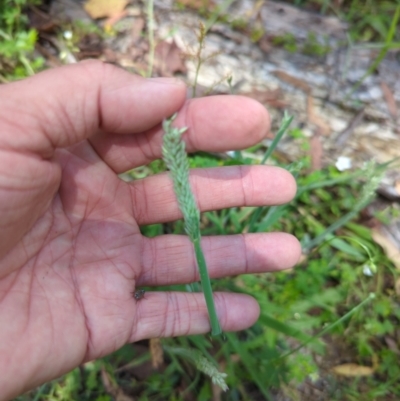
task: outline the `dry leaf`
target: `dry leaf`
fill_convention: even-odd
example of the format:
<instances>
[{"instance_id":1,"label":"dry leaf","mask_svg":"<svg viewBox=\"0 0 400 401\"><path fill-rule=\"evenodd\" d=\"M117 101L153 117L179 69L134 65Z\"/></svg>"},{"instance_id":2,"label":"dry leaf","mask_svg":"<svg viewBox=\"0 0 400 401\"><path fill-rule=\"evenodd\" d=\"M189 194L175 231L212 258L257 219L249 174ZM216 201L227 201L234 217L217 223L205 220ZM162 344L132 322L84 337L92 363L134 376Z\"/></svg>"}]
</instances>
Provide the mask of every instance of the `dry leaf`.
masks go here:
<instances>
[{"instance_id":1,"label":"dry leaf","mask_svg":"<svg viewBox=\"0 0 400 401\"><path fill-rule=\"evenodd\" d=\"M400 251L394 242L384 234L380 228L376 227L371 230L371 234L374 241L380 245L383 249L385 253L388 257L399 270L400 268Z\"/></svg>"},{"instance_id":2,"label":"dry leaf","mask_svg":"<svg viewBox=\"0 0 400 401\"><path fill-rule=\"evenodd\" d=\"M398 278L395 283L395 291L397 295L400 295L400 278Z\"/></svg>"},{"instance_id":3,"label":"dry leaf","mask_svg":"<svg viewBox=\"0 0 400 401\"><path fill-rule=\"evenodd\" d=\"M397 118L397 107L396 100L392 91L389 87L385 82L381 82L381 89L388 108L389 112L393 118Z\"/></svg>"},{"instance_id":4,"label":"dry leaf","mask_svg":"<svg viewBox=\"0 0 400 401\"><path fill-rule=\"evenodd\" d=\"M385 336L384 338L387 345L389 349L393 352L398 355L400 355L400 351L397 343L394 339L388 336Z\"/></svg>"},{"instance_id":5,"label":"dry leaf","mask_svg":"<svg viewBox=\"0 0 400 401\"><path fill-rule=\"evenodd\" d=\"M280 88L273 90L260 90L254 89L249 92L241 93L240 95L246 96L258 101L263 104L266 104L272 107L279 108L284 108L288 106L286 102L281 99L282 95Z\"/></svg>"},{"instance_id":6,"label":"dry leaf","mask_svg":"<svg viewBox=\"0 0 400 401\"><path fill-rule=\"evenodd\" d=\"M136 18L134 23L132 27L132 37L133 43L137 43L142 37L142 33L144 29L145 25L145 19L140 17L138 18Z\"/></svg>"},{"instance_id":7,"label":"dry leaf","mask_svg":"<svg viewBox=\"0 0 400 401\"><path fill-rule=\"evenodd\" d=\"M311 164L311 166L312 171L320 170L322 167L322 163L323 149L321 141L321 137L319 133L315 133L312 137L310 141Z\"/></svg>"},{"instance_id":8,"label":"dry leaf","mask_svg":"<svg viewBox=\"0 0 400 401\"><path fill-rule=\"evenodd\" d=\"M339 146L343 146L348 139L349 137L354 131L362 122L364 118L365 112L365 107L363 107L351 120L346 127L346 128L339 133L336 139L336 145Z\"/></svg>"},{"instance_id":9,"label":"dry leaf","mask_svg":"<svg viewBox=\"0 0 400 401\"><path fill-rule=\"evenodd\" d=\"M105 18L111 18L121 14L129 2L128 0L89 0L84 4L84 8L89 15L94 19Z\"/></svg>"},{"instance_id":10,"label":"dry leaf","mask_svg":"<svg viewBox=\"0 0 400 401\"><path fill-rule=\"evenodd\" d=\"M247 10L245 14L245 19L249 20L255 18L259 17L261 9L262 8L264 4L264 0L257 0L251 9Z\"/></svg>"},{"instance_id":11,"label":"dry leaf","mask_svg":"<svg viewBox=\"0 0 400 401\"><path fill-rule=\"evenodd\" d=\"M397 180L395 183L394 187L397 193L400 195L400 180Z\"/></svg>"},{"instance_id":12,"label":"dry leaf","mask_svg":"<svg viewBox=\"0 0 400 401\"><path fill-rule=\"evenodd\" d=\"M333 367L332 370L334 373L341 376L352 377L370 376L374 373L374 369L372 367L359 365L351 363L346 363L348 364L344 364Z\"/></svg>"},{"instance_id":13,"label":"dry leaf","mask_svg":"<svg viewBox=\"0 0 400 401\"><path fill-rule=\"evenodd\" d=\"M327 136L329 135L331 130L329 125L324 119L320 117L316 111L314 104L314 100L312 96L309 94L307 98L307 117L309 122L317 127L319 131L322 135Z\"/></svg>"},{"instance_id":14,"label":"dry leaf","mask_svg":"<svg viewBox=\"0 0 400 401\"><path fill-rule=\"evenodd\" d=\"M79 53L75 56L80 60L87 58L97 58L103 54L103 41L101 37L95 33L89 33L82 36L77 44L78 49L79 47Z\"/></svg>"},{"instance_id":15,"label":"dry leaf","mask_svg":"<svg viewBox=\"0 0 400 401\"><path fill-rule=\"evenodd\" d=\"M122 389L117 384L113 382L110 376L107 371L103 368L101 370L101 376L102 382L107 393L112 396L115 400L116 401L134 401L134 399L126 395Z\"/></svg>"},{"instance_id":16,"label":"dry leaf","mask_svg":"<svg viewBox=\"0 0 400 401\"><path fill-rule=\"evenodd\" d=\"M171 76L179 72L183 74L187 73L187 69L183 59L183 53L177 45L175 41L173 41L170 43L166 41L161 41L163 42L158 43L155 50L156 67L161 76Z\"/></svg>"},{"instance_id":17,"label":"dry leaf","mask_svg":"<svg viewBox=\"0 0 400 401\"><path fill-rule=\"evenodd\" d=\"M400 188L398 183L394 183L394 185L387 184L385 183L381 183L377 189L377 193L388 200L392 202L396 202L400 201Z\"/></svg>"},{"instance_id":18,"label":"dry leaf","mask_svg":"<svg viewBox=\"0 0 400 401\"><path fill-rule=\"evenodd\" d=\"M215 6L215 2L212 0L180 0L178 1L179 5L194 9L194 10L205 9L209 11L213 10Z\"/></svg>"},{"instance_id":19,"label":"dry leaf","mask_svg":"<svg viewBox=\"0 0 400 401\"><path fill-rule=\"evenodd\" d=\"M301 265L302 264L308 260L309 256L308 254L302 253L300 256L299 260L297 261L297 265Z\"/></svg>"},{"instance_id":20,"label":"dry leaf","mask_svg":"<svg viewBox=\"0 0 400 401\"><path fill-rule=\"evenodd\" d=\"M265 53L266 53L270 52L273 47L271 43L271 39L266 35L264 35L257 43L260 49Z\"/></svg>"},{"instance_id":21,"label":"dry leaf","mask_svg":"<svg viewBox=\"0 0 400 401\"><path fill-rule=\"evenodd\" d=\"M280 70L277 70L272 73L277 77L277 78L303 91L308 94L311 92L311 88L306 81L300 79Z\"/></svg>"},{"instance_id":22,"label":"dry leaf","mask_svg":"<svg viewBox=\"0 0 400 401\"><path fill-rule=\"evenodd\" d=\"M28 10L29 26L32 28L34 28L42 33L44 32L49 33L54 33L55 29L60 26L60 22L54 17L44 12L38 8L34 6L30 6Z\"/></svg>"},{"instance_id":23,"label":"dry leaf","mask_svg":"<svg viewBox=\"0 0 400 401\"><path fill-rule=\"evenodd\" d=\"M163 350L161 344L161 342L159 338L152 338L149 343L150 347L150 351L152 363L153 368L157 369L158 368L162 365L164 361L163 356Z\"/></svg>"},{"instance_id":24,"label":"dry leaf","mask_svg":"<svg viewBox=\"0 0 400 401\"><path fill-rule=\"evenodd\" d=\"M105 31L107 32L111 32L112 26L122 19L128 15L128 14L127 10L124 10L120 12L116 14L115 14L108 18L107 19L104 24Z\"/></svg>"}]
</instances>

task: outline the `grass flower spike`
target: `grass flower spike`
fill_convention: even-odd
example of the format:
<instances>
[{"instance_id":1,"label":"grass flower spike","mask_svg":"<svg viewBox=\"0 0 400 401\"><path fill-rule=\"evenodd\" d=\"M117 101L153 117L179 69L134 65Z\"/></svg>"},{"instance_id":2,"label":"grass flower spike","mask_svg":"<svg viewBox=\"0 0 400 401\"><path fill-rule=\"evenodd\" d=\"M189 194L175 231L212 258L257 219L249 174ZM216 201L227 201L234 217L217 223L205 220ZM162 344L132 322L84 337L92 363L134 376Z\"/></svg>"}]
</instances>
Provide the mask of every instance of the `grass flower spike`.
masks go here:
<instances>
[{"instance_id":1,"label":"grass flower spike","mask_svg":"<svg viewBox=\"0 0 400 401\"><path fill-rule=\"evenodd\" d=\"M200 213L191 190L189 180L189 164L185 148L185 144L181 139L182 134L188 129L171 127L176 115L174 115L168 119L164 120L163 125L164 132L162 153L164 161L170 171L176 197L185 222L185 230L191 241L193 243L202 286L206 302L211 325L211 335L216 336L222 333L216 312L211 285L203 252L201 246L200 221Z\"/></svg>"}]
</instances>

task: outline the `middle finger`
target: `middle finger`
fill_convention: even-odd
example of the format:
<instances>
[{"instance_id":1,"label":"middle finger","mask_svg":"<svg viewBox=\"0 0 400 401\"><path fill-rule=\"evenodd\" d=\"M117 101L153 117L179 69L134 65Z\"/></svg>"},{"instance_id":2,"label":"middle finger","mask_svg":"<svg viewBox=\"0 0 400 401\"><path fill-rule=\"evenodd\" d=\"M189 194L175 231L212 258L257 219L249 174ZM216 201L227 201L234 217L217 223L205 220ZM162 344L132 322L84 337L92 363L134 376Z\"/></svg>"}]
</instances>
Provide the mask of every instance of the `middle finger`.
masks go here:
<instances>
[{"instance_id":1,"label":"middle finger","mask_svg":"<svg viewBox=\"0 0 400 401\"><path fill-rule=\"evenodd\" d=\"M201 212L231 207L277 205L288 202L294 197L296 190L296 184L292 175L281 167L259 166L233 166L190 170L190 183L198 206ZM182 218L173 189L172 181L168 174L164 173L129 183L130 189L133 213L139 225L144 225L172 221Z\"/></svg>"}]
</instances>

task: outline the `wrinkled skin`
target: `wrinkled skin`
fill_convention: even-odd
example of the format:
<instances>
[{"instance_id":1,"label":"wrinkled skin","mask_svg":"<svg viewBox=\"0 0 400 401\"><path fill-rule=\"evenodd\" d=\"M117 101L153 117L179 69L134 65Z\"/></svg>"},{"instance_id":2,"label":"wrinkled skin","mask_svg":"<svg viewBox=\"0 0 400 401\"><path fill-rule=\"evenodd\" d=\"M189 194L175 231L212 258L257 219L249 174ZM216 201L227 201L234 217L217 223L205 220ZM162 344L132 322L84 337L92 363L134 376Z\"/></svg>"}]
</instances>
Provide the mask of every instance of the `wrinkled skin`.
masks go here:
<instances>
[{"instance_id":1,"label":"wrinkled skin","mask_svg":"<svg viewBox=\"0 0 400 401\"><path fill-rule=\"evenodd\" d=\"M168 176L163 174L130 183L123 182L117 174L160 158L162 137L161 120L179 111L175 125L189 127L184 136L188 150L222 151L248 147L263 139L269 128L268 114L262 106L250 99L232 96L224 96L187 100L184 83L168 79L145 79L108 65L92 61L48 71L22 81L0 86L0 377L1 399L8 399L67 372L83 362L106 355L127 343L146 338L204 333L210 330L203 294L148 292L139 302L131 295L136 287L192 282L198 278L191 245L185 236L165 235L150 239L141 236L139 225L177 220L181 217ZM194 170L191 174L191 183L201 211L235 206L277 204L289 201L295 193L295 183L290 174L281 169L263 166ZM297 240L284 232L203 238L203 243L211 277L277 270L290 267L298 260L300 249ZM260 312L254 298L240 294L215 293L216 308L224 331L240 330L254 324Z\"/></svg>"}]
</instances>

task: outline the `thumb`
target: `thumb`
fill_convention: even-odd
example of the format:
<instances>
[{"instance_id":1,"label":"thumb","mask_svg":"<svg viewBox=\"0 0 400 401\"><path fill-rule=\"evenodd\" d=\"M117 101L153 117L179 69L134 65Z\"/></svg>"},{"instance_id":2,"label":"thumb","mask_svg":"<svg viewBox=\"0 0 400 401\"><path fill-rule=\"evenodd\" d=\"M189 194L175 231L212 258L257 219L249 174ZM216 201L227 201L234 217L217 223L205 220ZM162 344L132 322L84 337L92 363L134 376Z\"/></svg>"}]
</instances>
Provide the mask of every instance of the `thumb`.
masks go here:
<instances>
[{"instance_id":1,"label":"thumb","mask_svg":"<svg viewBox=\"0 0 400 401\"><path fill-rule=\"evenodd\" d=\"M166 78L147 79L133 75L119 68L97 61L92 60L47 71L25 80L0 86L0 130L3 134L0 139L0 147L25 152L34 152L46 158L51 157L55 148L68 146L87 138L100 130L107 133L132 134L149 129L180 108L185 100L186 92L184 83L176 79Z\"/></svg>"}]
</instances>

